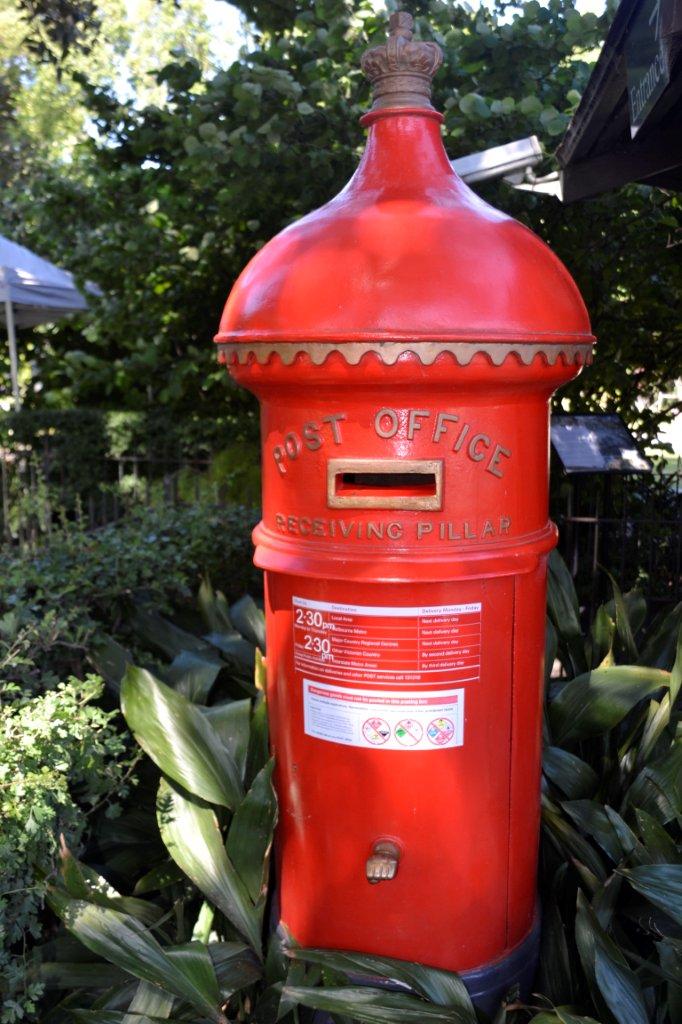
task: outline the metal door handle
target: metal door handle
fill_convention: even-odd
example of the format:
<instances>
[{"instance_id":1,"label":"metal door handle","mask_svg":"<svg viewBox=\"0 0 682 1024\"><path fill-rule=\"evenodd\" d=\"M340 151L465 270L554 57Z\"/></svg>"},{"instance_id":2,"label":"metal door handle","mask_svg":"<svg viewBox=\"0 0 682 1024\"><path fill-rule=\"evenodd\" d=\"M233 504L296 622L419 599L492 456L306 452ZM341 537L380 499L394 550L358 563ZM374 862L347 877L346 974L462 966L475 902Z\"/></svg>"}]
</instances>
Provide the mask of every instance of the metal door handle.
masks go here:
<instances>
[{"instance_id":1,"label":"metal door handle","mask_svg":"<svg viewBox=\"0 0 682 1024\"><path fill-rule=\"evenodd\" d=\"M400 850L396 843L386 840L375 841L372 853L366 863L366 877L370 884L375 884L385 880L391 880L396 876L400 854Z\"/></svg>"}]
</instances>

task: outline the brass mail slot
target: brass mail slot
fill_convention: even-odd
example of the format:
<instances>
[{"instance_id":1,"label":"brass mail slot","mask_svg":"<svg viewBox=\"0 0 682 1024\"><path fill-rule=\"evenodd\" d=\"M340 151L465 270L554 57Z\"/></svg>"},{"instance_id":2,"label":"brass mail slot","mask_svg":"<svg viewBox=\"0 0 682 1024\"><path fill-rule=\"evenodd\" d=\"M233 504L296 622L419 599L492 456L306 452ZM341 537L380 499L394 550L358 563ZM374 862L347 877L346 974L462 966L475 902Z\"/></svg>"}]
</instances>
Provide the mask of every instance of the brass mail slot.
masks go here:
<instances>
[{"instance_id":1,"label":"brass mail slot","mask_svg":"<svg viewBox=\"0 0 682 1024\"><path fill-rule=\"evenodd\" d=\"M334 459L327 460L327 503L329 508L369 508L391 510L441 510L443 490L443 460L377 459Z\"/></svg>"}]
</instances>

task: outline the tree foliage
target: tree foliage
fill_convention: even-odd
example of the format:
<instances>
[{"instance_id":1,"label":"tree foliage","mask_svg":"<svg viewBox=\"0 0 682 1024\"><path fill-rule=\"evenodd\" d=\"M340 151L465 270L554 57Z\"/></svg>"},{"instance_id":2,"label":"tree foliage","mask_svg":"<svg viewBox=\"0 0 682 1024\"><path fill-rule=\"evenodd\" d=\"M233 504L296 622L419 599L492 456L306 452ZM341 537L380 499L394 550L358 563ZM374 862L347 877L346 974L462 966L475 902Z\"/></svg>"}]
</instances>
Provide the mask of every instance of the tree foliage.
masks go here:
<instances>
[{"instance_id":1,"label":"tree foliage","mask_svg":"<svg viewBox=\"0 0 682 1024\"><path fill-rule=\"evenodd\" d=\"M158 82L167 89L167 100L142 107L93 82L80 81L96 133L77 150L68 168L55 161L34 174L28 190L11 192L0 228L98 283L105 292L89 318L47 330L30 354L40 390L30 400L60 404L74 402L138 408L164 404L176 411L209 411L217 403L245 401L226 389L225 374L215 366L211 342L226 295L242 267L264 242L288 223L330 198L351 175L364 140L357 119L366 108L369 93L358 67L362 50L384 38L387 17L366 0L283 0L279 3L244 0L240 7L259 27L251 45L231 66L211 76L193 58L159 54ZM565 207L551 197L513 191L502 183L489 183L478 191L537 231L565 261L583 292L601 343L597 363L565 392L564 403L620 411L631 423L641 418L637 400L654 396L676 375L680 312L671 298L680 291L680 200L658 190L633 186L585 203ZM474 8L440 0L420 0L414 7L419 34L437 39L445 51L444 67L436 78L435 103L445 113L444 138L451 158L536 132L548 153L544 171L554 167L552 155L585 86L609 17L581 14L565 0ZM655 414L644 412L644 434L654 428Z\"/></svg>"}]
</instances>

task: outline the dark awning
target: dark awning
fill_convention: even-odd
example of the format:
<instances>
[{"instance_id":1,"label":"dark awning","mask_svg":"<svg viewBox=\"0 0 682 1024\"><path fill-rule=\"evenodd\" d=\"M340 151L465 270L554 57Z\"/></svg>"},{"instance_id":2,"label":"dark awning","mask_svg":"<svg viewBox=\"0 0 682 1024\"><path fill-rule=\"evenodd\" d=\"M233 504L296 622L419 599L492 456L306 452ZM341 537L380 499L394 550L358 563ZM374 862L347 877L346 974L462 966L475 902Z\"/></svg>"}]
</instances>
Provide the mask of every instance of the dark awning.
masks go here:
<instances>
[{"instance_id":1,"label":"dark awning","mask_svg":"<svg viewBox=\"0 0 682 1024\"><path fill-rule=\"evenodd\" d=\"M562 172L563 198L568 201L589 197L635 181L675 190L682 190L682 0L622 0L581 101L557 153Z\"/></svg>"}]
</instances>

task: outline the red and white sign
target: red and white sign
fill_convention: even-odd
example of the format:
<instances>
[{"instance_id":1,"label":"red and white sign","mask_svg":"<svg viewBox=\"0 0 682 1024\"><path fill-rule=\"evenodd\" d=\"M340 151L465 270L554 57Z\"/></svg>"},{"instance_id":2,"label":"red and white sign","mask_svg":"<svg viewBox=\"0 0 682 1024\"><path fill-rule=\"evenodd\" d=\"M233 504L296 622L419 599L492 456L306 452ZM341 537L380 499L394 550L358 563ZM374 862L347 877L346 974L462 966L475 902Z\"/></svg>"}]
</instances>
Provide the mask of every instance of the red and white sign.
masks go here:
<instances>
[{"instance_id":1,"label":"red and white sign","mask_svg":"<svg viewBox=\"0 0 682 1024\"><path fill-rule=\"evenodd\" d=\"M439 684L458 685L477 682L480 676L481 626L481 603L452 605L404 607L375 607L329 603L293 597L295 667L301 672L329 682L383 683L388 685Z\"/></svg>"}]
</instances>

